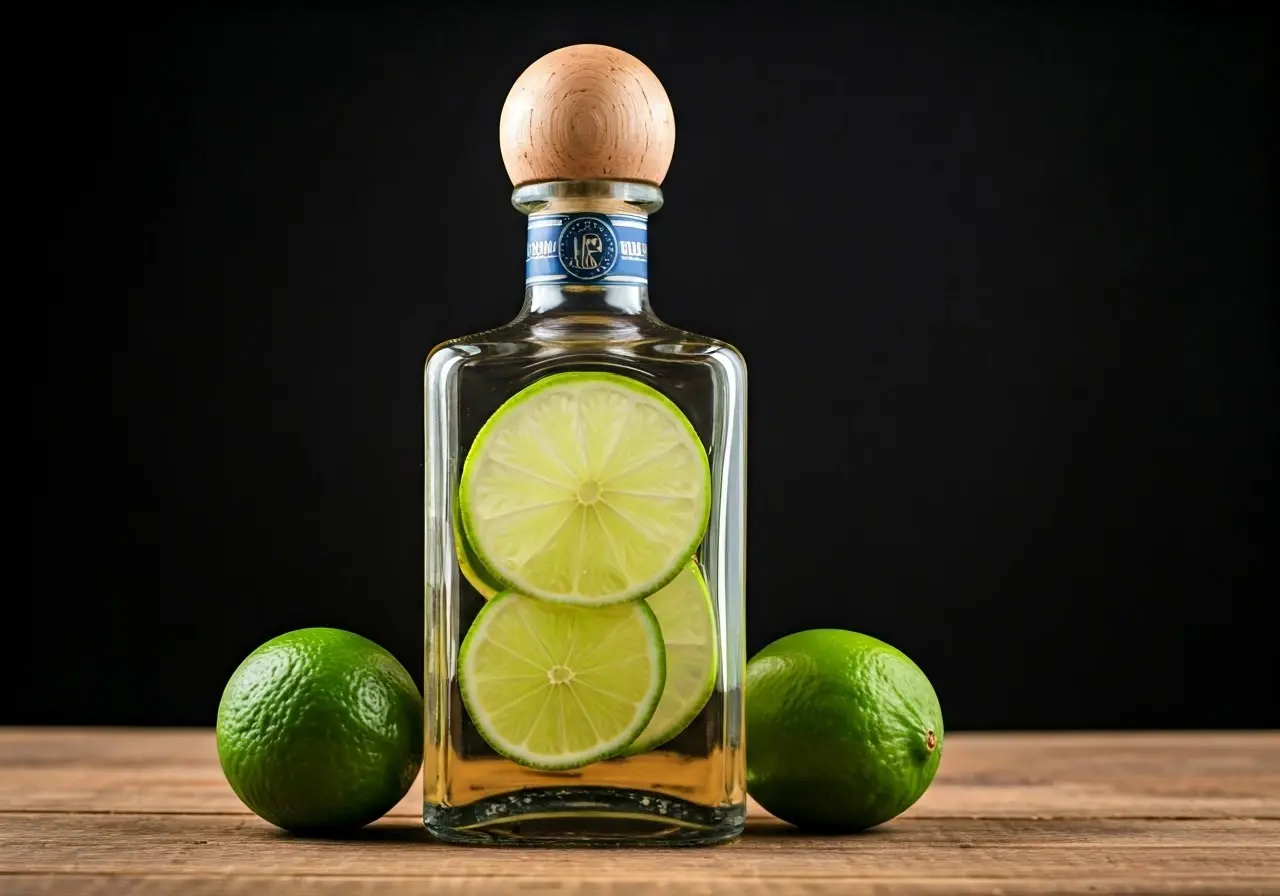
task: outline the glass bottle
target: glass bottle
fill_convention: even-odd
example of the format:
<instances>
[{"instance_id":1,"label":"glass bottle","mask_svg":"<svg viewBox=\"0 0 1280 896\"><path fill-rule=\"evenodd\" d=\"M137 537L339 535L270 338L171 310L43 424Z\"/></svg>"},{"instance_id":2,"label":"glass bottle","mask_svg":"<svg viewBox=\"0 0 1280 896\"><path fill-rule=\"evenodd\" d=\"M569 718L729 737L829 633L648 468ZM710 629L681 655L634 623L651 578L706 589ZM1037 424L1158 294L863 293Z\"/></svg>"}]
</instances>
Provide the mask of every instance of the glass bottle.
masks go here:
<instances>
[{"instance_id":1,"label":"glass bottle","mask_svg":"<svg viewBox=\"0 0 1280 896\"><path fill-rule=\"evenodd\" d=\"M745 819L744 710L745 365L734 347L662 323L649 308L647 223L664 201L659 185L671 160L675 127L666 93L651 71L634 57L609 47L583 45L560 49L535 62L516 82L502 111L501 143L517 209L529 215L524 305L510 324L437 345L425 364L425 695L424 823L437 838L456 843L564 842L712 844L738 836Z\"/></svg>"}]
</instances>

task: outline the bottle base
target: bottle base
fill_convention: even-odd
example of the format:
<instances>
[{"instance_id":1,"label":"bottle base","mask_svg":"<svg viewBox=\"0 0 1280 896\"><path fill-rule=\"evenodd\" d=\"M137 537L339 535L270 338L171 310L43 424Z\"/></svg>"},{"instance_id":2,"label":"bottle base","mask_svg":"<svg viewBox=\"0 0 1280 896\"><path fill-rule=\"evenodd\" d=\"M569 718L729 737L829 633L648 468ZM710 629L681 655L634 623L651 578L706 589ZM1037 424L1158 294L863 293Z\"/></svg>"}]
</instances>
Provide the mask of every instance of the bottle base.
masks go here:
<instances>
[{"instance_id":1,"label":"bottle base","mask_svg":"<svg viewBox=\"0 0 1280 896\"><path fill-rule=\"evenodd\" d=\"M458 808L424 804L424 824L431 835L444 842L463 845L682 846L712 845L732 840L744 831L746 812L745 804L711 807L652 792L595 787L528 789L491 797Z\"/></svg>"}]
</instances>

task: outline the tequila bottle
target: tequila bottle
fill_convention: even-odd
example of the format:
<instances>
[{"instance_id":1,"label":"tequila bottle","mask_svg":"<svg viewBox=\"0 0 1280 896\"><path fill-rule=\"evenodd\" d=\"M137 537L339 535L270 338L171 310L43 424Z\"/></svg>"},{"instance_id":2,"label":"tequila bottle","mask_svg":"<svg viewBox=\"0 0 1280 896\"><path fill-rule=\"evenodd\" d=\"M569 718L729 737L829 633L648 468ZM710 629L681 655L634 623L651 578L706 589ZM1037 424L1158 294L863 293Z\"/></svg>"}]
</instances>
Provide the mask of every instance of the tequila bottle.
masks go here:
<instances>
[{"instance_id":1,"label":"tequila bottle","mask_svg":"<svg viewBox=\"0 0 1280 896\"><path fill-rule=\"evenodd\" d=\"M516 208L528 216L524 305L509 324L437 345L425 364L425 695L424 822L434 836L455 843L547 842L712 844L740 834L746 812L743 715L746 366L733 346L667 325L651 311L647 276L648 232L674 148L674 118L664 87L642 61L611 47L579 44L536 60L516 81L501 112L500 142Z\"/></svg>"}]
</instances>

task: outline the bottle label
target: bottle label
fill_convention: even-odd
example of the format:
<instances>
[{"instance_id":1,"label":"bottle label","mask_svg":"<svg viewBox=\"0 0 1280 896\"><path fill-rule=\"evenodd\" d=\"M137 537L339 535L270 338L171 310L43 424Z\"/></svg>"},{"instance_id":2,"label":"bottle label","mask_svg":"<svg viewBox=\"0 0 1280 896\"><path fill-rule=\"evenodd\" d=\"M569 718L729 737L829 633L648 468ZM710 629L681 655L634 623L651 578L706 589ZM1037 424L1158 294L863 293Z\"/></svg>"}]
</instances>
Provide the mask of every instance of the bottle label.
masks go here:
<instances>
[{"instance_id":1,"label":"bottle label","mask_svg":"<svg viewBox=\"0 0 1280 896\"><path fill-rule=\"evenodd\" d=\"M536 213L529 216L526 261L526 284L583 283L599 285L647 285L647 218L639 215L604 213Z\"/></svg>"}]
</instances>

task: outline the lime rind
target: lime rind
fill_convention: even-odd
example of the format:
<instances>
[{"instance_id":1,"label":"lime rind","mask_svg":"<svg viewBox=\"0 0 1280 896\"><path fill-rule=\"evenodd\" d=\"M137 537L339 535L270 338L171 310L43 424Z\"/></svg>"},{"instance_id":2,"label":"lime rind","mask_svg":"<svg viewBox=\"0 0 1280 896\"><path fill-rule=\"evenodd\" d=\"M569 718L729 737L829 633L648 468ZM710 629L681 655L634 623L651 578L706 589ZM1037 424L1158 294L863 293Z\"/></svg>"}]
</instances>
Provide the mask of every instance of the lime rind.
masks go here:
<instances>
[{"instance_id":1,"label":"lime rind","mask_svg":"<svg viewBox=\"0 0 1280 896\"><path fill-rule=\"evenodd\" d=\"M671 690L681 685L673 674L680 658L680 648L697 646L671 642L663 623L663 615L687 609L673 605L665 606L664 596L669 595L669 600L688 600L688 596L682 592L667 592L682 583L679 576L666 588L656 593L646 601L654 611L664 635L667 675L662 696L650 722L625 751L625 755L636 755L662 746L685 730L707 704L713 694L717 678L719 653L717 647L715 611L704 576L696 560L691 560L679 575L688 573L691 584L701 598L697 607L706 613L700 621L706 628L705 648L708 652L702 677L695 688L687 688L688 697ZM680 704L680 711L671 713L671 718L665 718L664 705Z\"/></svg>"},{"instance_id":2,"label":"lime rind","mask_svg":"<svg viewBox=\"0 0 1280 896\"><path fill-rule=\"evenodd\" d=\"M705 448L692 424L675 403L656 389L629 377L611 373L580 371L549 375L526 387L503 403L481 427L467 455L460 480L458 498L464 534L479 568L487 572L501 588L545 601L586 606L602 606L646 598L666 586L678 575L695 553L705 534L711 511L711 471ZM678 551L669 551L669 560L659 572L642 581L603 595L585 595L543 588L527 580L523 581L494 558L479 535L473 499L477 467L487 445L504 424L508 415L539 394L558 388L597 383L629 391L661 408L688 440L692 455L698 459L700 487L698 493L700 504L691 531ZM615 553L619 545L611 544Z\"/></svg>"},{"instance_id":3,"label":"lime rind","mask_svg":"<svg viewBox=\"0 0 1280 896\"><path fill-rule=\"evenodd\" d=\"M467 581L485 600L489 600L502 590L501 585L497 583L476 555L462 528L458 502L454 501L453 526L456 558L460 573Z\"/></svg>"},{"instance_id":4,"label":"lime rind","mask_svg":"<svg viewBox=\"0 0 1280 896\"><path fill-rule=\"evenodd\" d=\"M647 726L657 708L665 684L666 660L659 623L651 608L642 600L603 608L585 608L533 600L506 590L484 604L461 644L458 663L458 679L462 700L476 729L498 754L525 767L546 771L571 770L620 755ZM546 643L546 631L538 632L538 621L567 621L569 626L586 621L621 626L634 621L643 633L649 670L647 684L627 723L607 737L600 736L595 724L605 717L595 714L577 697L582 719L599 740L586 749L550 753L526 749L533 732L554 695L548 693L522 743L515 743L499 729L494 720L513 704L486 708L477 690L501 678L485 677L481 670L485 643L523 663L537 662L520 656L507 645L485 639L494 623L508 613L523 611L543 617L530 622L526 616L521 617L531 641L545 654L539 662L548 666L546 686L539 685L522 696L537 700L542 692L570 685L552 685L549 669L568 657L554 657L555 647ZM601 650L614 631L591 640L589 645ZM619 663L636 658L623 652L614 655ZM567 725L562 713L558 730L564 739ZM575 645L571 640L568 651L572 655ZM562 698L559 705L570 705Z\"/></svg>"}]
</instances>

